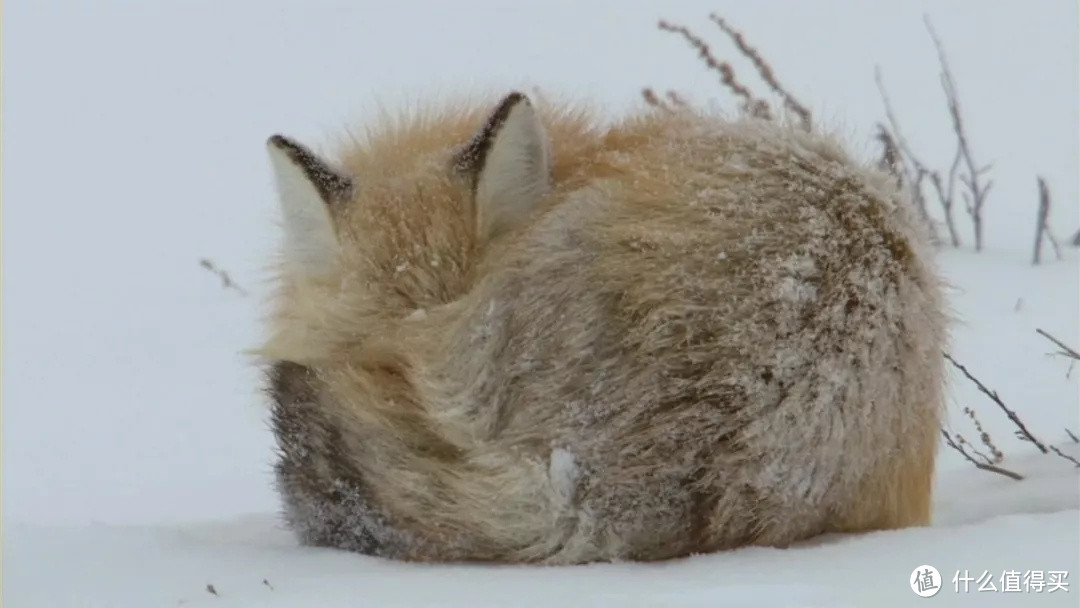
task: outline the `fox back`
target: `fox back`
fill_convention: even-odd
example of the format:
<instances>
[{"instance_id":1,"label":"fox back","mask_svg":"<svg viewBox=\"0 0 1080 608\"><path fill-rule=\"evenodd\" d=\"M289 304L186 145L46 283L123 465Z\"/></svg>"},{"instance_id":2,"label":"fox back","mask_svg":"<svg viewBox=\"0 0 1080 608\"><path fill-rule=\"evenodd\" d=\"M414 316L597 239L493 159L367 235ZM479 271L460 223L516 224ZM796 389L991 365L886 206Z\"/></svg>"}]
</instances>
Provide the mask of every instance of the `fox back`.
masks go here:
<instances>
[{"instance_id":1,"label":"fox back","mask_svg":"<svg viewBox=\"0 0 1080 608\"><path fill-rule=\"evenodd\" d=\"M278 455L277 480L287 522L303 542L404 560L576 563L604 560L658 560L749 545L783 546L824 532L853 532L928 524L942 403L945 314L940 284L925 231L891 177L853 160L832 137L754 118L728 120L694 109L648 110L602 127L584 112L538 106L515 92L488 109L459 106L383 122L329 161L282 135L268 141L283 216L284 238L269 338L259 351L267 363Z\"/></svg>"}]
</instances>

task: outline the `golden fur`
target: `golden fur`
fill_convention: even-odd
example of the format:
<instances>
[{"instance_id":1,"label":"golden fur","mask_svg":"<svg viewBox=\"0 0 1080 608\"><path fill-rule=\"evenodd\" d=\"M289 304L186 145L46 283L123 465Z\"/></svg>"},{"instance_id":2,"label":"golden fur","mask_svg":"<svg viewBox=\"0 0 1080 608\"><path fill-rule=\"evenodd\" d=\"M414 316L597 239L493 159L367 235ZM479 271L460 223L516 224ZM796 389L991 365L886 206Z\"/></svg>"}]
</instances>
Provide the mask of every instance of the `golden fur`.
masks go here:
<instances>
[{"instance_id":1,"label":"golden fur","mask_svg":"<svg viewBox=\"0 0 1080 608\"><path fill-rule=\"evenodd\" d=\"M604 128L580 111L541 107L539 114L550 148L550 190L520 222L492 235L477 229L478 205L468 179L453 170L454 156L485 123L490 105L389 120L343 147L339 170L357 184L346 204L330 210L339 251L331 274L307 277L283 261L268 340L259 352L272 365L271 384L281 456L277 471L289 522L304 541L408 560L579 563L600 560L658 560L754 544L780 546L830 531L854 532L928 524L942 397L945 322L941 289L925 234L890 177L853 161L833 138L770 122L723 119L698 111L645 111Z\"/></svg>"}]
</instances>

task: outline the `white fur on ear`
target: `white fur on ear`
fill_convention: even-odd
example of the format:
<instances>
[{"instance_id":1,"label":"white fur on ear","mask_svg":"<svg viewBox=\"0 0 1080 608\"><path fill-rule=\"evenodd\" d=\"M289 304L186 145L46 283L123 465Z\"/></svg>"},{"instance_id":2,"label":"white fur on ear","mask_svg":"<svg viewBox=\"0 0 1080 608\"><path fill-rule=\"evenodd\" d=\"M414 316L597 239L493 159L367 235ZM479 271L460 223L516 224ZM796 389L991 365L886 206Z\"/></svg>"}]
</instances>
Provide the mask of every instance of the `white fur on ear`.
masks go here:
<instances>
[{"instance_id":1,"label":"white fur on ear","mask_svg":"<svg viewBox=\"0 0 1080 608\"><path fill-rule=\"evenodd\" d=\"M328 275L336 269L339 259L339 245L336 237L331 213L334 206L346 201L351 190L351 181L335 172L303 146L278 134L268 140L267 145L274 172L284 222L286 262L304 276L314 277Z\"/></svg>"},{"instance_id":2,"label":"white fur on ear","mask_svg":"<svg viewBox=\"0 0 1080 608\"><path fill-rule=\"evenodd\" d=\"M551 189L548 136L531 103L522 95L515 93L505 99L485 129L488 138L477 170L475 196L479 230L487 237L521 224L528 218Z\"/></svg>"}]
</instances>

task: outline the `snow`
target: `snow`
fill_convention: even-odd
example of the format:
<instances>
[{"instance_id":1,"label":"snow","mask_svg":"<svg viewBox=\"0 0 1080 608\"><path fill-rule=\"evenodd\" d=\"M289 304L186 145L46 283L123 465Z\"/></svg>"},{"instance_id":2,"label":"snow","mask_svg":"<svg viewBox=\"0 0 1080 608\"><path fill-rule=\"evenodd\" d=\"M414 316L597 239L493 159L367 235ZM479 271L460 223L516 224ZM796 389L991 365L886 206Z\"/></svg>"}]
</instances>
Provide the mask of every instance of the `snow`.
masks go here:
<instances>
[{"instance_id":1,"label":"snow","mask_svg":"<svg viewBox=\"0 0 1080 608\"><path fill-rule=\"evenodd\" d=\"M5 606L184 606L277 607L313 605L327 608L365 605L392 606L548 606L570 604L576 606L908 606L915 597L906 580L915 567L928 562L942 572L944 588L934 598L935 605L1075 606L1076 544L1068 541L1080 535L1080 519L1076 517L1078 480L1066 462L1032 454L1009 463L1028 478L1022 487L1005 478L960 468L943 477L939 527L818 538L788 549L752 548L659 564L599 564L590 566L529 568L484 566L407 565L326 549L298 548L274 517L263 515L240 517L218 522L154 526L95 525L79 526L14 525L6 528ZM989 571L1000 589L999 576L1009 570L1070 571L1068 592L1014 594L953 590L952 575L965 569L976 578Z\"/></svg>"},{"instance_id":2,"label":"snow","mask_svg":"<svg viewBox=\"0 0 1080 608\"><path fill-rule=\"evenodd\" d=\"M557 448L552 451L549 462L549 477L553 486L558 490L559 496L569 502L572 498L581 472L573 454L564 448Z\"/></svg>"},{"instance_id":3,"label":"snow","mask_svg":"<svg viewBox=\"0 0 1080 608\"><path fill-rule=\"evenodd\" d=\"M3 606L499 606L604 605L901 606L917 600L952 605L1076 605L1080 536L1080 479L1071 464L1014 437L1012 422L955 369L951 373L949 428L981 446L963 407L971 407L1021 482L979 470L943 446L934 528L817 539L786 550L756 548L659 564L611 564L572 568L403 565L335 551L300 547L282 527L271 481L271 441L260 374L242 354L259 340L269 257L280 236L265 138L279 132L326 150L346 124L360 126L386 108L463 91L541 90L546 96L593 99L615 114L637 102L640 87L675 88L692 101L735 104L680 38L654 29L658 17L689 25L735 66L739 78L762 91L749 66L706 18L712 10L725 16L771 61L780 79L865 156L878 154L872 128L884 117L872 70L879 63L905 136L930 165L946 167L954 150L933 47L920 18L926 10L947 47L977 161L994 163L986 216L987 250L976 254L962 208L956 214L965 248L941 254L956 322L951 353L1017 412L1036 436L1080 458L1065 429L1080 434L1080 376L1035 329L1040 327L1074 347L1080 344L1080 260L1074 247L1034 268L1030 264L1038 175L1046 177L1052 193L1051 227L1063 241L1080 226L1077 6L1068 0L1001 1L990 11L977 0L864 3L851 0L755 3L691 0L671 6L637 0L622 2L618 11L564 0L523 4L508 12L490 0L455 3L145 1L57 2L5 5L3 345ZM1068 570L1069 591L1049 594L953 593L951 576L967 568L976 577L984 571ZM932 599L919 600L906 585L919 564L935 565L947 587ZM575 474L572 453L552 454L552 481L558 483ZM227 289L197 262L205 257L251 293Z\"/></svg>"}]
</instances>

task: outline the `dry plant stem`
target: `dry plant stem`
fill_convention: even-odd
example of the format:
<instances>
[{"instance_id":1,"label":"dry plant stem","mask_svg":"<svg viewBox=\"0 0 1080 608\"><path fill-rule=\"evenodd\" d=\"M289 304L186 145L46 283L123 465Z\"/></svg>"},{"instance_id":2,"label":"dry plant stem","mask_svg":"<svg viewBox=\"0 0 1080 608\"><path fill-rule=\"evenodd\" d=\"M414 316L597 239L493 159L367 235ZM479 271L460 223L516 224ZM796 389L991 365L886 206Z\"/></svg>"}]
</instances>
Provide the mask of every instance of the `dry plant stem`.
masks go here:
<instances>
[{"instance_id":1,"label":"dry plant stem","mask_svg":"<svg viewBox=\"0 0 1080 608\"><path fill-rule=\"evenodd\" d=\"M1078 437L1067 428L1065 430L1068 435L1073 442L1076 443L1080 443L1080 437Z\"/></svg>"},{"instance_id":2,"label":"dry plant stem","mask_svg":"<svg viewBox=\"0 0 1080 608\"><path fill-rule=\"evenodd\" d=\"M1049 195L1044 181L1041 177L1038 179L1039 195L1039 204L1037 214L1036 230L1032 264L1037 266L1040 262L1043 237L1047 224L1047 218L1049 210Z\"/></svg>"},{"instance_id":3,"label":"dry plant stem","mask_svg":"<svg viewBox=\"0 0 1080 608\"><path fill-rule=\"evenodd\" d=\"M666 94L667 99L671 103L673 107L687 107L688 103L677 92L673 90L669 90Z\"/></svg>"},{"instance_id":4,"label":"dry plant stem","mask_svg":"<svg viewBox=\"0 0 1080 608\"><path fill-rule=\"evenodd\" d=\"M940 176L937 172L931 170L918 159L903 136L882 79L880 67L875 67L875 80L884 104L887 118L891 128L892 138L900 152L901 165L922 218L933 227L930 221L922 188L923 179L929 177L934 186L944 213L946 226L949 233L950 242L953 247L960 247L960 241L953 217L954 188L961 155L959 144L950 171L947 186L943 186ZM880 130L885 131L885 126L879 125Z\"/></svg>"},{"instance_id":5,"label":"dry plant stem","mask_svg":"<svg viewBox=\"0 0 1080 608\"><path fill-rule=\"evenodd\" d=\"M642 91L643 100L649 105L664 110L670 110L662 99L660 99L652 88L645 87Z\"/></svg>"},{"instance_id":6,"label":"dry plant stem","mask_svg":"<svg viewBox=\"0 0 1080 608\"><path fill-rule=\"evenodd\" d=\"M709 47L701 38L693 34L685 27L672 24L661 19L657 26L662 30L680 34L692 46L698 51L699 55L709 68L720 73L721 83L731 90L734 94L743 99L743 108L753 115L766 119L771 119L771 113L768 109L768 104L755 98L749 88L738 81L735 76L733 68L726 62L721 62L713 56Z\"/></svg>"},{"instance_id":7,"label":"dry plant stem","mask_svg":"<svg viewBox=\"0 0 1080 608\"><path fill-rule=\"evenodd\" d=\"M249 294L247 291L233 281L227 272L216 267L212 261L204 258L200 260L200 265L207 270L216 275L221 279L223 288L228 289L233 289L245 296Z\"/></svg>"},{"instance_id":8,"label":"dry plant stem","mask_svg":"<svg viewBox=\"0 0 1080 608\"><path fill-rule=\"evenodd\" d=\"M956 441L961 447L966 446L973 453L980 458L987 464L994 464L993 460L978 450L975 446L965 439L960 434L956 434Z\"/></svg>"},{"instance_id":9,"label":"dry plant stem","mask_svg":"<svg viewBox=\"0 0 1080 608\"><path fill-rule=\"evenodd\" d=\"M1024 479L1021 475L998 466L977 461L952 439L948 432L943 429L941 431L948 445L965 457L970 462L980 469L996 473L1018 481Z\"/></svg>"},{"instance_id":10,"label":"dry plant stem","mask_svg":"<svg viewBox=\"0 0 1080 608\"><path fill-rule=\"evenodd\" d=\"M878 131L875 138L882 144L882 156L878 165L881 170L887 171L896 177L898 185L902 185L904 181L905 177L899 150L894 139L887 128L878 122ZM927 219L925 204L920 206L920 214L923 219Z\"/></svg>"},{"instance_id":11,"label":"dry plant stem","mask_svg":"<svg viewBox=\"0 0 1080 608\"><path fill-rule=\"evenodd\" d=\"M959 150L968 170L967 175L961 176L960 181L969 189L965 196L968 214L971 216L974 227L976 246L976 251L981 251L983 243L982 236L983 221L982 212L987 195L992 185L992 181L980 185L979 177L989 169L989 165L979 168L974 161L963 125L962 117L954 81L947 60L943 45L932 25L928 16L924 16L925 23L937 50L942 69L941 79L954 129L959 142Z\"/></svg>"},{"instance_id":12,"label":"dry plant stem","mask_svg":"<svg viewBox=\"0 0 1080 608\"><path fill-rule=\"evenodd\" d=\"M1048 449L1037 439L1033 436L1016 414L1005 405L996 392L989 389L969 372L966 367L957 362L948 353L944 353L945 358L975 384L980 391L986 395L1000 407L1005 412L1008 417L1019 429L1023 437L1030 441L1044 454L1048 453Z\"/></svg>"},{"instance_id":13,"label":"dry plant stem","mask_svg":"<svg viewBox=\"0 0 1080 608\"><path fill-rule=\"evenodd\" d=\"M1080 360L1080 353L1066 345L1062 342L1045 331L1041 329L1036 329L1036 333L1048 339L1061 349L1060 354L1075 360Z\"/></svg>"},{"instance_id":14,"label":"dry plant stem","mask_svg":"<svg viewBox=\"0 0 1080 608\"><path fill-rule=\"evenodd\" d=\"M936 171L930 173L930 178L943 208L947 227L954 247L959 247L959 239L953 217L953 204L955 197L955 187L959 165L961 160L961 149L959 144L949 171L947 185L943 187L940 174Z\"/></svg>"},{"instance_id":15,"label":"dry plant stem","mask_svg":"<svg viewBox=\"0 0 1080 608\"><path fill-rule=\"evenodd\" d=\"M963 410L975 426L976 430L979 434L980 439L993 455L995 459L987 460L993 464L999 463L1003 460L1004 455L996 446L993 442L989 434L985 431L972 408L964 406ZM961 436L957 435L958 439Z\"/></svg>"},{"instance_id":16,"label":"dry plant stem","mask_svg":"<svg viewBox=\"0 0 1080 608\"><path fill-rule=\"evenodd\" d=\"M804 130L811 131L812 117L808 109L780 84L768 62L762 57L758 51L747 43L743 34L733 28L722 18L715 14L710 14L710 19L720 27L733 41L743 54L752 61L760 76L776 94L780 96L786 106L800 117Z\"/></svg>"},{"instance_id":17,"label":"dry plant stem","mask_svg":"<svg viewBox=\"0 0 1080 608\"><path fill-rule=\"evenodd\" d=\"M1062 259L1060 248L1056 240L1053 236L1049 228L1048 220L1051 202L1049 190L1043 177L1038 177L1039 198L1039 202L1033 260L1033 265L1040 264L1042 242L1047 239L1051 244L1058 260Z\"/></svg>"},{"instance_id":18,"label":"dry plant stem","mask_svg":"<svg viewBox=\"0 0 1080 608\"><path fill-rule=\"evenodd\" d=\"M1051 451L1062 458L1067 460L1071 462L1078 468L1080 468L1080 462L1071 456L1067 455L1060 451L1056 446L1050 445Z\"/></svg>"}]
</instances>

